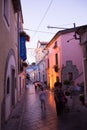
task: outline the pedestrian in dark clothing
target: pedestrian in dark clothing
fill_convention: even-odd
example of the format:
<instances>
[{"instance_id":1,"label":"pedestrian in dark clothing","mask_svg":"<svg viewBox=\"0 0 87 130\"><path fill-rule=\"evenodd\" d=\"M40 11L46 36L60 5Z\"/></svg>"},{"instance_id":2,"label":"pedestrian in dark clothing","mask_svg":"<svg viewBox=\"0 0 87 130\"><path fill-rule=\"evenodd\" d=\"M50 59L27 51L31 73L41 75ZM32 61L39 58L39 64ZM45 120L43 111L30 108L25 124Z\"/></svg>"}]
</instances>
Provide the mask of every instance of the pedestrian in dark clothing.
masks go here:
<instances>
[{"instance_id":1,"label":"pedestrian in dark clothing","mask_svg":"<svg viewBox=\"0 0 87 130\"><path fill-rule=\"evenodd\" d=\"M56 106L57 115L61 115L63 112L64 107L65 105L66 99L64 93L62 89L62 84L58 82L57 81L54 85L54 98Z\"/></svg>"}]
</instances>

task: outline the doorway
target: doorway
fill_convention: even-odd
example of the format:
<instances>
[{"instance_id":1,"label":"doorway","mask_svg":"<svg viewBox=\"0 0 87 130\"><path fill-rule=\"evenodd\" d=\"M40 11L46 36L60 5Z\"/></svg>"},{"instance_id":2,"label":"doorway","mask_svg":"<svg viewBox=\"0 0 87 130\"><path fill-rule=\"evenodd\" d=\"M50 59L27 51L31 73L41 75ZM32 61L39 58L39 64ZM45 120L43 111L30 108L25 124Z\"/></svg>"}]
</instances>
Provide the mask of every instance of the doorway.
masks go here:
<instances>
[{"instance_id":1,"label":"doorway","mask_svg":"<svg viewBox=\"0 0 87 130\"><path fill-rule=\"evenodd\" d=\"M15 105L15 69L12 68L11 75L11 103L12 109Z\"/></svg>"}]
</instances>

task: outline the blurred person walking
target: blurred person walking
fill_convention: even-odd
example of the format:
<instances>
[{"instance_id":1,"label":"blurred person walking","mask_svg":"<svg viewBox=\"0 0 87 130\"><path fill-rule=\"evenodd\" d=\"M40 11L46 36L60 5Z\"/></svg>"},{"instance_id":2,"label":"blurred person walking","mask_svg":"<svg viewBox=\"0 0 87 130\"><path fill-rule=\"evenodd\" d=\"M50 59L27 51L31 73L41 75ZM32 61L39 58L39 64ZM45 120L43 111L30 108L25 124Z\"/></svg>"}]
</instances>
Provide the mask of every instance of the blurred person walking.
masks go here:
<instances>
[{"instance_id":1,"label":"blurred person walking","mask_svg":"<svg viewBox=\"0 0 87 130\"><path fill-rule=\"evenodd\" d=\"M69 89L70 93L71 93L72 103L72 110L76 110L79 111L80 109L81 103L79 99L80 92L80 88L79 84L76 84L76 86L74 80L73 82L72 80L71 85Z\"/></svg>"},{"instance_id":2,"label":"blurred person walking","mask_svg":"<svg viewBox=\"0 0 87 130\"><path fill-rule=\"evenodd\" d=\"M56 106L56 108L57 116L62 114L65 106L65 104L67 100L66 100L64 92L62 88L62 84L59 82L55 82L54 87L54 98Z\"/></svg>"},{"instance_id":3,"label":"blurred person walking","mask_svg":"<svg viewBox=\"0 0 87 130\"><path fill-rule=\"evenodd\" d=\"M41 91L39 96L41 104L41 108L42 110L46 110L46 95L45 91L43 87L41 87Z\"/></svg>"}]
</instances>

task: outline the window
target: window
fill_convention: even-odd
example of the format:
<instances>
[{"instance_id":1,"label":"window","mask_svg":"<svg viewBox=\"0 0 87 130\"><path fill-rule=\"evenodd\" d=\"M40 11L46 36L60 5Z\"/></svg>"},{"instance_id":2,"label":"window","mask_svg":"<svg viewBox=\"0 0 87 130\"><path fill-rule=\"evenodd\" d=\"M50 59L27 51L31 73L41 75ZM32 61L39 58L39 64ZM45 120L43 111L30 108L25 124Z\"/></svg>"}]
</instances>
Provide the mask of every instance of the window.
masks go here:
<instances>
[{"instance_id":1,"label":"window","mask_svg":"<svg viewBox=\"0 0 87 130\"><path fill-rule=\"evenodd\" d=\"M48 60L48 69L49 67L49 58Z\"/></svg>"},{"instance_id":2,"label":"window","mask_svg":"<svg viewBox=\"0 0 87 130\"><path fill-rule=\"evenodd\" d=\"M53 49L57 48L57 40L54 44L53 48L55 48Z\"/></svg>"},{"instance_id":3,"label":"window","mask_svg":"<svg viewBox=\"0 0 87 130\"><path fill-rule=\"evenodd\" d=\"M86 60L87 58L87 43L85 44L86 48Z\"/></svg>"},{"instance_id":4,"label":"window","mask_svg":"<svg viewBox=\"0 0 87 130\"><path fill-rule=\"evenodd\" d=\"M4 0L4 5L3 3L4 7L4 11L3 9L4 13L4 17L7 24L9 26L10 19L9 15L10 17L10 0Z\"/></svg>"},{"instance_id":5,"label":"window","mask_svg":"<svg viewBox=\"0 0 87 130\"><path fill-rule=\"evenodd\" d=\"M60 77L56 76L56 82L59 82L59 78Z\"/></svg>"},{"instance_id":6,"label":"window","mask_svg":"<svg viewBox=\"0 0 87 130\"><path fill-rule=\"evenodd\" d=\"M57 42L56 40L55 45L57 48Z\"/></svg>"},{"instance_id":7,"label":"window","mask_svg":"<svg viewBox=\"0 0 87 130\"><path fill-rule=\"evenodd\" d=\"M55 64L58 65L58 54L56 52L55 57Z\"/></svg>"}]
</instances>

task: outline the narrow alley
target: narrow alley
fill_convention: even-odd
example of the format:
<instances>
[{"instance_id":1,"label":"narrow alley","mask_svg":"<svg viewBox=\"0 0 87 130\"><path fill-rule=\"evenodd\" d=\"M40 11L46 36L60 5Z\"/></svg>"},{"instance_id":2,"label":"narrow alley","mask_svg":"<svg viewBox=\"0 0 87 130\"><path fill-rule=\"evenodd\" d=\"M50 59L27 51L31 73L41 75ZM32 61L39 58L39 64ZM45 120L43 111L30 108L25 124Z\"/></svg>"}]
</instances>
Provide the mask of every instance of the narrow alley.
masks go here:
<instances>
[{"instance_id":1,"label":"narrow alley","mask_svg":"<svg viewBox=\"0 0 87 130\"><path fill-rule=\"evenodd\" d=\"M87 130L87 108L83 106L80 112L74 111L67 112L65 111L62 116L58 117L57 117L56 113L55 104L53 96L53 93L51 91L47 90L46 91L47 98L46 103L46 110L44 111L41 110L39 98L39 91L37 91L35 92L34 86L31 84L27 86L25 94L22 98L21 102L19 102L17 106L12 113L8 121L3 129L4 130Z\"/></svg>"}]
</instances>

